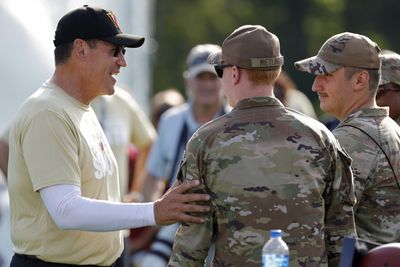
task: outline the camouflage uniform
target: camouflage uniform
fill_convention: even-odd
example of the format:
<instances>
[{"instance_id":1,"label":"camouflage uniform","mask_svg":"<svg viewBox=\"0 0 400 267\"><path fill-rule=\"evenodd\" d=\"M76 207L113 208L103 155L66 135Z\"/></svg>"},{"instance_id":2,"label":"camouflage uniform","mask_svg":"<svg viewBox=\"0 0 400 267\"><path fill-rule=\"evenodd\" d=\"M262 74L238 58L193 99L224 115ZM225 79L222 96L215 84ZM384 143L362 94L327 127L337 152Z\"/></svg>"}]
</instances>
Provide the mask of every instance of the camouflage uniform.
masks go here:
<instances>
[{"instance_id":1,"label":"camouflage uniform","mask_svg":"<svg viewBox=\"0 0 400 267\"><path fill-rule=\"evenodd\" d=\"M343 151L334 137L322 124L296 111L285 108L277 99L269 97L258 97L240 101L230 113L207 124L198 130L190 140L178 176L179 181L200 179L203 184L198 191L209 193L212 197L210 205L212 210L203 225L182 224L177 231L170 266L203 266L211 242L215 240L216 247L213 264L217 266L261 266L261 250L268 237L269 229L282 228L284 241L288 244L290 252L290 266L328 266L328 261L333 266L337 266L343 236L355 234L353 207L355 203L352 174L349 166L351 160Z\"/></svg>"},{"instance_id":2,"label":"camouflage uniform","mask_svg":"<svg viewBox=\"0 0 400 267\"><path fill-rule=\"evenodd\" d=\"M388 115L388 108L369 108L353 112L343 121L339 125L333 132L336 137L349 154L353 160L352 165L357 199L357 203L355 209L355 215L357 231L359 237L381 243L400 242L400 189L387 160L382 150L364 133L359 130L347 125L356 126L366 132L379 143L389 158L397 177L400 178L400 128Z\"/></svg>"},{"instance_id":3,"label":"camouflage uniform","mask_svg":"<svg viewBox=\"0 0 400 267\"><path fill-rule=\"evenodd\" d=\"M392 115L390 115L396 122L396 123L400 125L400 118L398 106L398 94L400 90L400 55L392 51L388 50L382 50L380 57L382 61L381 71L381 75L379 91L383 91L387 90L386 84L387 85L393 84L394 86L390 88L393 92L394 88L397 94L393 94L383 97L383 99L380 99L377 93L377 101L378 105L383 106L389 106L391 110ZM388 100L384 100L388 98Z\"/></svg>"}]
</instances>

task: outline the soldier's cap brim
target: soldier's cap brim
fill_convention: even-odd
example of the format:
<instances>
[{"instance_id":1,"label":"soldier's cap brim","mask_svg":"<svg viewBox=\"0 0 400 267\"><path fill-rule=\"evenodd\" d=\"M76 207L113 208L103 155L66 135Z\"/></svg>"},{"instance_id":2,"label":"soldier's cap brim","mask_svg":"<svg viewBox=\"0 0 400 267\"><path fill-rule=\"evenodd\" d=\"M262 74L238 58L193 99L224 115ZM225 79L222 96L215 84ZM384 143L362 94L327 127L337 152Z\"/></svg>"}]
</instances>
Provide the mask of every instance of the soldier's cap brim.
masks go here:
<instances>
[{"instance_id":1,"label":"soldier's cap brim","mask_svg":"<svg viewBox=\"0 0 400 267\"><path fill-rule=\"evenodd\" d=\"M331 73L343 67L342 65L335 64L328 62L317 56L316 56L301 60L294 63L295 68L301 71L307 72L314 75L319 75Z\"/></svg>"},{"instance_id":2,"label":"soldier's cap brim","mask_svg":"<svg viewBox=\"0 0 400 267\"><path fill-rule=\"evenodd\" d=\"M381 86L387 84L391 82L390 80L387 80L381 76L380 83L379 81L379 86Z\"/></svg>"},{"instance_id":3,"label":"soldier's cap brim","mask_svg":"<svg viewBox=\"0 0 400 267\"><path fill-rule=\"evenodd\" d=\"M191 79L195 77L201 73L206 72L211 73L217 76L214 66L206 62L205 63L196 65L197 66L192 67L184 72L183 75L184 78Z\"/></svg>"}]
</instances>

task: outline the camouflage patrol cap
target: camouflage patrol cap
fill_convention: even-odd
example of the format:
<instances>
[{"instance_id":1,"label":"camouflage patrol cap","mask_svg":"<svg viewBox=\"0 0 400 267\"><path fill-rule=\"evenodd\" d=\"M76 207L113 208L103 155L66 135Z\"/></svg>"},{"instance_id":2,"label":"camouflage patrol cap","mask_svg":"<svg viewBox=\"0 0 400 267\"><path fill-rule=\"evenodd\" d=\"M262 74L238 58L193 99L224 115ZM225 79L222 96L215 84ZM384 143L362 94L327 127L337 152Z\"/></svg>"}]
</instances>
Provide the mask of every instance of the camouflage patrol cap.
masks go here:
<instances>
[{"instance_id":1,"label":"camouflage patrol cap","mask_svg":"<svg viewBox=\"0 0 400 267\"><path fill-rule=\"evenodd\" d=\"M367 37L362 35L348 32L337 34L328 39L323 45L316 56L305 59L294 63L295 66L298 70L307 72L316 75L331 73L343 67L352 67L364 69L380 69L380 65L379 52L381 51L378 45Z\"/></svg>"},{"instance_id":2,"label":"camouflage patrol cap","mask_svg":"<svg viewBox=\"0 0 400 267\"><path fill-rule=\"evenodd\" d=\"M391 51L386 50L381 52L380 58L382 59L381 76L380 85L383 85L391 82L396 84L400 86L400 55L396 53Z\"/></svg>"},{"instance_id":3,"label":"camouflage patrol cap","mask_svg":"<svg viewBox=\"0 0 400 267\"><path fill-rule=\"evenodd\" d=\"M244 25L233 31L223 42L221 51L213 53L209 56L208 61L210 64L219 65L225 65L227 64L236 66L241 68L248 69L272 70L280 68L283 64L283 57L280 53L280 45L278 37L272 33L266 30L263 26L257 25Z\"/></svg>"}]
</instances>

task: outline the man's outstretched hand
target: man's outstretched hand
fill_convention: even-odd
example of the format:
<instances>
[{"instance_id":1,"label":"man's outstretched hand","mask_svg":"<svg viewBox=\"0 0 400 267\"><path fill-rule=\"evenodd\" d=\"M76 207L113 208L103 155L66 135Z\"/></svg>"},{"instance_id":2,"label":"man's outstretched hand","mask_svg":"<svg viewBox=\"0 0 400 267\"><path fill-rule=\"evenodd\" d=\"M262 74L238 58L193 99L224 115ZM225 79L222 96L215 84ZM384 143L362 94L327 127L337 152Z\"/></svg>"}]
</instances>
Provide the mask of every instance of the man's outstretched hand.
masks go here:
<instances>
[{"instance_id":1,"label":"man's outstretched hand","mask_svg":"<svg viewBox=\"0 0 400 267\"><path fill-rule=\"evenodd\" d=\"M172 224L178 222L196 223L200 224L204 222L203 218L187 214L194 212L207 212L210 210L209 206L201 205L192 203L190 202L203 201L207 201L211 198L208 194L190 193L184 193L188 190L196 187L200 184L199 180L194 180L190 181L186 181L180 184L177 183L172 187L159 199L154 204L154 211L156 224L163 225Z\"/></svg>"}]
</instances>

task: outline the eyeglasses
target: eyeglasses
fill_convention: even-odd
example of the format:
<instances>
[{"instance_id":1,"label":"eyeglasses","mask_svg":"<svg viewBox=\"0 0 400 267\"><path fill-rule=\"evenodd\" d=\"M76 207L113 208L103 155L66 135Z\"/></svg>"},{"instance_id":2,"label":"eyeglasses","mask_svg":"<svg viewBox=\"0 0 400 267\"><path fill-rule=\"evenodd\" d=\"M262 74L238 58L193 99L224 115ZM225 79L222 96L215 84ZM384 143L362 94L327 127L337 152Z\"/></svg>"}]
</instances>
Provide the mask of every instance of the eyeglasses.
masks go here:
<instances>
[{"instance_id":1,"label":"eyeglasses","mask_svg":"<svg viewBox=\"0 0 400 267\"><path fill-rule=\"evenodd\" d=\"M214 65L214 67L218 77L221 78L223 77L223 69L226 67L230 67L234 65L228 64L222 64L220 65Z\"/></svg>"},{"instance_id":2,"label":"eyeglasses","mask_svg":"<svg viewBox=\"0 0 400 267\"><path fill-rule=\"evenodd\" d=\"M114 52L114 57L118 57L120 54L121 52L123 56L124 55L125 55L126 50L124 46L117 46L114 50L113 48Z\"/></svg>"},{"instance_id":3,"label":"eyeglasses","mask_svg":"<svg viewBox=\"0 0 400 267\"><path fill-rule=\"evenodd\" d=\"M400 86L397 85L397 84L390 82L392 83L387 83L379 86L379 90L383 90L396 91L400 91Z\"/></svg>"},{"instance_id":4,"label":"eyeglasses","mask_svg":"<svg viewBox=\"0 0 400 267\"><path fill-rule=\"evenodd\" d=\"M382 96L387 92L392 91L397 92L395 91L400 92L400 87L397 86L391 83L387 83L389 84L380 85L377 92L376 97L377 98L381 97Z\"/></svg>"}]
</instances>

